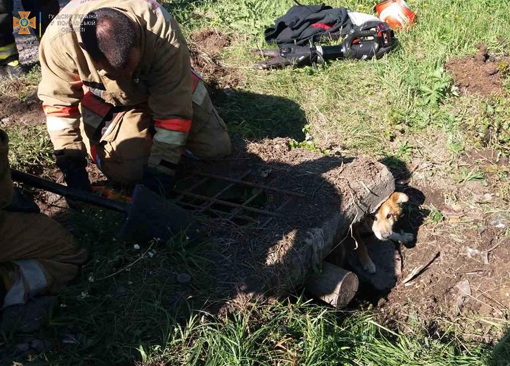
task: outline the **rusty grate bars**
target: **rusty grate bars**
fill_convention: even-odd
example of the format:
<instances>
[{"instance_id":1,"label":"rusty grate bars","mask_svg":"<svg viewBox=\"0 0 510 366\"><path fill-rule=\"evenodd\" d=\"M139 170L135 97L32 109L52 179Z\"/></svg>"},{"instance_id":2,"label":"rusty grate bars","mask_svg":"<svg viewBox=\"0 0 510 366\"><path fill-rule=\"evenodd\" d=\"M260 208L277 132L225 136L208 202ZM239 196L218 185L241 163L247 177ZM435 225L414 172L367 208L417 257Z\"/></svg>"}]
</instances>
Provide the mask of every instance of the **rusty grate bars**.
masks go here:
<instances>
[{"instance_id":1,"label":"rusty grate bars","mask_svg":"<svg viewBox=\"0 0 510 366\"><path fill-rule=\"evenodd\" d=\"M254 218L248 216L242 215L237 215L237 218L242 219L242 220L254 223L258 221ZM219 216L220 217L224 218L227 213L223 211L213 209L209 208L207 211L211 212ZM197 209L199 209L203 206L196 205L191 203L185 202L180 201L179 204L189 207ZM202 211L198 210L196 211L200 212Z\"/></svg>"},{"instance_id":2,"label":"rusty grate bars","mask_svg":"<svg viewBox=\"0 0 510 366\"><path fill-rule=\"evenodd\" d=\"M237 183L234 182L232 182L229 184L213 196L212 198L217 199L218 197L229 189ZM214 203L215 202L209 201L208 203L204 205L200 208L200 212L202 212L207 209L211 207ZM239 179L242 179L249 175L251 172L251 170L247 170L247 171L243 173ZM204 179L209 179L209 177L205 177Z\"/></svg>"},{"instance_id":3,"label":"rusty grate bars","mask_svg":"<svg viewBox=\"0 0 510 366\"><path fill-rule=\"evenodd\" d=\"M294 197L305 198L306 194L280 189L269 185L259 184L244 180L252 171L251 169L244 172L237 178L225 177L213 174L200 172L193 172L194 176L203 178L184 190L174 189L172 190L179 195L175 199L176 203L185 206L193 208L200 212L208 211L217 215L227 220L231 220L236 217L245 221L252 222L259 222L256 218L240 214L244 211L247 211L268 216L271 216L262 224L261 228L265 226L274 218L284 218L284 215L278 213L281 209L292 201ZM290 197L274 211L271 211L248 206L254 200L264 191L271 191L281 193ZM218 198L230 189L236 185L242 185L257 188L256 192L241 204L227 201ZM191 192L195 189L211 180L231 182L211 197ZM215 204L221 205L234 208L233 212L227 212L211 208ZM194 198L205 202L201 203L193 203L182 201L186 197ZM276 179L269 183L274 183Z\"/></svg>"},{"instance_id":4,"label":"rusty grate bars","mask_svg":"<svg viewBox=\"0 0 510 366\"><path fill-rule=\"evenodd\" d=\"M301 193L290 191L283 190L278 188L266 185L258 184L251 182L233 178L228 177L224 177L212 174L199 172L195 172L194 174L199 176L212 178L222 180L228 181L245 185L257 188L264 190L276 191L277 192L302 198L306 198L306 195Z\"/></svg>"},{"instance_id":5,"label":"rusty grate bars","mask_svg":"<svg viewBox=\"0 0 510 366\"><path fill-rule=\"evenodd\" d=\"M185 195L190 197L195 198L220 204L230 207L238 208L242 208L248 211L282 218L285 216L269 211L255 208L251 207L246 207L241 204L237 204L231 202L209 197L180 190L175 190L174 188L174 192Z\"/></svg>"}]
</instances>

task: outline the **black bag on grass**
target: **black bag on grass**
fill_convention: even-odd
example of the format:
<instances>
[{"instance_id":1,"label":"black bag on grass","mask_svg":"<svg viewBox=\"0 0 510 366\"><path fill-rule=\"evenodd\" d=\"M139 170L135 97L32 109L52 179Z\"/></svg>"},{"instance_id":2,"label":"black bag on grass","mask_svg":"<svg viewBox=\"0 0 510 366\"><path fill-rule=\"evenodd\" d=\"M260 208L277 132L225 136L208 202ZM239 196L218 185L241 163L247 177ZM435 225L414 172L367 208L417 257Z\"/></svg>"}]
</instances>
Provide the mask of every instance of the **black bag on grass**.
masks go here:
<instances>
[{"instance_id":1,"label":"black bag on grass","mask_svg":"<svg viewBox=\"0 0 510 366\"><path fill-rule=\"evenodd\" d=\"M336 40L345 36L353 29L353 24L349 16L346 8L334 8L324 5L298 5L292 6L286 14L276 20L274 26L266 29L264 33L266 42L279 45L308 45L310 41L317 42L324 40Z\"/></svg>"}]
</instances>

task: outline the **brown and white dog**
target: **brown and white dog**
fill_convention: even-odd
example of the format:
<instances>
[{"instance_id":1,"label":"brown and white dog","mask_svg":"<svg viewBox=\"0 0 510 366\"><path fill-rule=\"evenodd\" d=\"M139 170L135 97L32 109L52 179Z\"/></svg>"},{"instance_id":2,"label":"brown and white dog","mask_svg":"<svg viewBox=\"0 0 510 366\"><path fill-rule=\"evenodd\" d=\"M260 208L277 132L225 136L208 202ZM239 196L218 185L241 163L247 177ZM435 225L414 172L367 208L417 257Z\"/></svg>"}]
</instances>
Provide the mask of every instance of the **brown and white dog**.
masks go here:
<instances>
[{"instance_id":1,"label":"brown and white dog","mask_svg":"<svg viewBox=\"0 0 510 366\"><path fill-rule=\"evenodd\" d=\"M408 243L413 241L414 235L410 233L404 233L400 234L393 231L393 225L398 220L402 213L402 209L401 205L409 200L407 194L396 192L390 196L390 198L381 205L375 214L366 217L359 223L352 226L352 236L356 242L359 260L364 270L371 274L376 273L376 267L369 255L366 247L360 234L360 231L372 231L379 240L392 240L404 243Z\"/></svg>"}]
</instances>

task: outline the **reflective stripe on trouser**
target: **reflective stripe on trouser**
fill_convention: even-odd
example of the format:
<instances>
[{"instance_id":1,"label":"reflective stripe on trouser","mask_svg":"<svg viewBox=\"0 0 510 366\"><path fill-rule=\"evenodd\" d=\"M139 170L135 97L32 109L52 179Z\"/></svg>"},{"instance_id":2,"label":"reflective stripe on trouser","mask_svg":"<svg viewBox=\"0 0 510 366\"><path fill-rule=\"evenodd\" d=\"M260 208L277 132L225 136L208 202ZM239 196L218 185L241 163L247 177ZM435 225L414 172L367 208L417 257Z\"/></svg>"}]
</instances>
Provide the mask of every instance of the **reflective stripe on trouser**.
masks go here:
<instances>
[{"instance_id":1,"label":"reflective stripe on trouser","mask_svg":"<svg viewBox=\"0 0 510 366\"><path fill-rule=\"evenodd\" d=\"M18 59L18 52L15 43L13 43L8 45L2 46L0 46L0 66L7 64L7 63Z\"/></svg>"},{"instance_id":2,"label":"reflective stripe on trouser","mask_svg":"<svg viewBox=\"0 0 510 366\"><path fill-rule=\"evenodd\" d=\"M140 106L117 114L99 143L93 143L93 131L85 131L85 123L81 122L82 136L89 153L106 177L120 183L129 184L139 183L143 175L143 169L146 164L152 151L151 114L147 106ZM187 152L200 159L207 160L220 159L230 154L231 148L230 140L225 123L218 114L207 93L201 96L202 105L193 103L193 121L185 146ZM91 143L95 146L91 150Z\"/></svg>"},{"instance_id":3,"label":"reflective stripe on trouser","mask_svg":"<svg viewBox=\"0 0 510 366\"><path fill-rule=\"evenodd\" d=\"M43 269L38 261L34 260L21 260L12 262L17 267L14 273L15 275L15 282L10 285L5 296L3 307L25 303L28 299L28 298L36 296L42 293L47 288L48 284ZM13 275L8 274L9 278Z\"/></svg>"},{"instance_id":4,"label":"reflective stripe on trouser","mask_svg":"<svg viewBox=\"0 0 510 366\"><path fill-rule=\"evenodd\" d=\"M7 292L5 300L5 306L24 302L30 297L47 293L54 294L61 290L65 284L72 280L78 271L80 264L84 263L87 258L86 250L80 249L74 237L58 223L44 214L9 212L0 211L0 278L4 282Z\"/></svg>"}]
</instances>

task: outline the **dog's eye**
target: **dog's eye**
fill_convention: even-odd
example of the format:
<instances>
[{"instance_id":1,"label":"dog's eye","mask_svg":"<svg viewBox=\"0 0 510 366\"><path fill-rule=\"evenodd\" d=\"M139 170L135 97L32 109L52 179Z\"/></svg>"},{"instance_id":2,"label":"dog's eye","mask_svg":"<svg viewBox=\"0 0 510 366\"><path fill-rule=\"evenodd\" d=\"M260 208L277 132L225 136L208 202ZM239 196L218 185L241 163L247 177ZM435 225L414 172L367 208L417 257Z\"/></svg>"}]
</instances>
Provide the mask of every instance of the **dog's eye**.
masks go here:
<instances>
[{"instance_id":1,"label":"dog's eye","mask_svg":"<svg viewBox=\"0 0 510 366\"><path fill-rule=\"evenodd\" d=\"M391 214L387 214L386 219L390 219L392 215Z\"/></svg>"}]
</instances>

